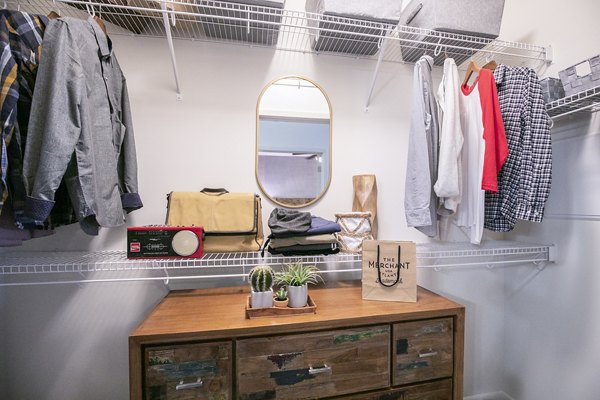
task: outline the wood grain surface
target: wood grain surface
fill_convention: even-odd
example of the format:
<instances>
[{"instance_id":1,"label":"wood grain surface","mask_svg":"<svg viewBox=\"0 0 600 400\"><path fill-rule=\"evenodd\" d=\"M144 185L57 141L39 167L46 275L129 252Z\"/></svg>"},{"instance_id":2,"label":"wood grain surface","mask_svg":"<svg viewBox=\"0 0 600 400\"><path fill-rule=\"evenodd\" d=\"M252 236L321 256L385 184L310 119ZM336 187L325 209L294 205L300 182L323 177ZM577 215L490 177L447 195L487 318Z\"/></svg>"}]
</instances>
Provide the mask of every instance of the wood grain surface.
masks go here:
<instances>
[{"instance_id":1,"label":"wood grain surface","mask_svg":"<svg viewBox=\"0 0 600 400\"><path fill-rule=\"evenodd\" d=\"M405 387L395 389L376 392L345 397L341 397L340 400L453 400L452 385L452 379L446 379L444 380L416 385L412 385Z\"/></svg>"},{"instance_id":2,"label":"wood grain surface","mask_svg":"<svg viewBox=\"0 0 600 400\"><path fill-rule=\"evenodd\" d=\"M309 387L314 383L326 396L348 394L380 387L387 390L381 393L393 394L401 387L390 388L392 370L396 363L395 334L400 331L396 326L417 326L441 320L450 322L449 337L454 350L443 350L447 369L447 355L452 353L451 389L453 397L444 397L448 387L438 388L439 381L428 382L437 384L426 388L422 398L407 391L403 399L423 398L439 400L453 399L462 400L463 391L464 335L464 307L456 302L419 287L417 303L362 301L360 281L328 283L330 287L312 288L308 292L318 306L318 313L270 318L246 319L245 312L248 291L246 287L223 288L170 292L129 336L130 364L130 399L144 399L145 375L144 360L150 356L144 352L157 346L177 347L207 343L228 342L233 345L232 398L242 399L247 386L248 399L273 396L273 390L259 390L262 386L251 386L260 379L253 377L245 381L244 368L254 362L274 368L277 363L282 363L282 369L270 373L285 372L286 354L301 353L306 355L297 359L314 363L313 367L321 367L319 355L327 355L336 360L335 372L353 378L327 382L327 374L310 380ZM359 334L382 326L387 327L389 339L369 344L376 353L387 347L387 363L381 363L381 355L371 358L359 349L358 343L349 342L348 348L332 346L331 341L341 330L350 332L348 337L368 337ZM291 369L300 371L296 378L288 374L276 374L276 378L285 383L302 377L307 367L304 363ZM278 388L277 398L298 398L286 394L286 388ZM365 363L356 367L350 360L360 351L356 361ZM377 377L370 376L366 368L375 368ZM285 349L274 346L280 341L285 344ZM245 358L245 351L256 356ZM388 383L381 386L384 376ZM297 338L290 342L285 338ZM372 397L348 397L368 399Z\"/></svg>"},{"instance_id":3,"label":"wood grain surface","mask_svg":"<svg viewBox=\"0 0 600 400\"><path fill-rule=\"evenodd\" d=\"M453 318L440 318L425 321L405 322L393 325L393 385L400 385L453 376L453 333Z\"/></svg>"}]
</instances>

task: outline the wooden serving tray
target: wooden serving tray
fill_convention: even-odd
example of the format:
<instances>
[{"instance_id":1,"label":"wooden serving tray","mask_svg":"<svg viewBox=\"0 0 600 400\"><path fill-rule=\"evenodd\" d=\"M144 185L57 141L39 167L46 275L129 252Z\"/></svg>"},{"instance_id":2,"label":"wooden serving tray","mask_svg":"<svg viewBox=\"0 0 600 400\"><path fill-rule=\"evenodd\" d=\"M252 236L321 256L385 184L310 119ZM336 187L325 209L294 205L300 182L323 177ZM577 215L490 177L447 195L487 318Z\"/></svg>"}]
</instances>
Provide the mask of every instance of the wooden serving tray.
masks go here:
<instances>
[{"instance_id":1,"label":"wooden serving tray","mask_svg":"<svg viewBox=\"0 0 600 400\"><path fill-rule=\"evenodd\" d=\"M311 313L316 314L317 306L309 294L306 306L301 308L279 307L261 308L255 309L250 307L251 296L247 296L246 307L246 318L250 319L255 318L264 317L289 316L306 314Z\"/></svg>"}]
</instances>

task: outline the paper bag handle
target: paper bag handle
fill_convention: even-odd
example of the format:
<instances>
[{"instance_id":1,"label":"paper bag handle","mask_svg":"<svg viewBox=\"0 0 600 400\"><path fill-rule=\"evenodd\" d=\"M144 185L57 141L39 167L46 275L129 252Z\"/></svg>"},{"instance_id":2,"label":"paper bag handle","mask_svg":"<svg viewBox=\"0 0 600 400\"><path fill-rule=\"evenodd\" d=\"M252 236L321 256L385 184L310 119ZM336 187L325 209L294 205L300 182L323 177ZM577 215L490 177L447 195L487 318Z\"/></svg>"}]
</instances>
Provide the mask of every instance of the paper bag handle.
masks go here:
<instances>
[{"instance_id":1,"label":"paper bag handle","mask_svg":"<svg viewBox=\"0 0 600 400\"><path fill-rule=\"evenodd\" d=\"M219 196L230 192L227 190L223 188L204 188L199 192L209 195L215 195Z\"/></svg>"},{"instance_id":2,"label":"paper bag handle","mask_svg":"<svg viewBox=\"0 0 600 400\"><path fill-rule=\"evenodd\" d=\"M398 248L397 269L397 274L396 279L393 283L389 284L383 283L382 278L381 280L380 263L380 245L377 245L377 270L378 280L381 285L385 287L391 287L395 285L399 282L400 278L400 273L401 251L401 247L399 244Z\"/></svg>"}]
</instances>

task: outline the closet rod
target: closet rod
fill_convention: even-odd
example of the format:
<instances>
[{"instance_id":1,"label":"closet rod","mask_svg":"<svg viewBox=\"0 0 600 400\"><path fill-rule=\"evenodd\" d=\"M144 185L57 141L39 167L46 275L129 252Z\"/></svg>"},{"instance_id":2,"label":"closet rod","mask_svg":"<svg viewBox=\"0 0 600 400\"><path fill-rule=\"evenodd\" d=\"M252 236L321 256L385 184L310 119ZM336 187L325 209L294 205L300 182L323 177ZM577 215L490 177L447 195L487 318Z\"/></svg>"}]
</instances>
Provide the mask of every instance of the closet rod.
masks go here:
<instances>
[{"instance_id":1,"label":"closet rod","mask_svg":"<svg viewBox=\"0 0 600 400\"><path fill-rule=\"evenodd\" d=\"M190 280L213 279L222 279L241 278L245 282L249 274L245 273L241 274L204 275L182 276L143 277L135 278L119 278L89 279L63 280L36 282L26 282L4 283L0 282L0 287L23 286L33 286L50 285L71 284L96 283L108 283L131 282L164 281L166 285L171 280ZM319 274L350 273L355 273L362 272L362 268L350 268L352 269L329 270L321 270Z\"/></svg>"},{"instance_id":2,"label":"closet rod","mask_svg":"<svg viewBox=\"0 0 600 400\"><path fill-rule=\"evenodd\" d=\"M236 274L201 275L181 276L171 276L124 278L85 279L67 280L51 280L39 282L18 282L10 283L0 282L0 287L53 285L66 284L103 283L134 282L161 281L172 281L215 279L222 279L241 278L245 281L247 277L247 273ZM520 265L532 264L541 270L545 268L548 262L554 262L554 256L530 260L495 260L470 262L452 263L425 265L418 265L417 269L432 269L436 271L445 270L455 270L477 268L484 268L493 269L497 266ZM362 268L344 268L333 270L321 269L320 274L358 273L362 272Z\"/></svg>"}]
</instances>

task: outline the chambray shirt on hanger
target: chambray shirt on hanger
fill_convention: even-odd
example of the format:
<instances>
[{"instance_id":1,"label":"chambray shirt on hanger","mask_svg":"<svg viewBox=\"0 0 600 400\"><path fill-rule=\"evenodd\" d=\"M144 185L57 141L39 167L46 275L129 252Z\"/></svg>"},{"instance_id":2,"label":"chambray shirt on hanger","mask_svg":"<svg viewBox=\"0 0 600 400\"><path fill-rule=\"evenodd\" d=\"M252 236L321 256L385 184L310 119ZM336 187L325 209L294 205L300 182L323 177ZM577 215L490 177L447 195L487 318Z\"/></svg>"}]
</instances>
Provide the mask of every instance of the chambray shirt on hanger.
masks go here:
<instances>
[{"instance_id":1,"label":"chambray shirt on hanger","mask_svg":"<svg viewBox=\"0 0 600 400\"><path fill-rule=\"evenodd\" d=\"M87 21L65 17L50 22L44 36L41 62L39 67L31 114L29 136L24 159L24 172L28 193L26 212L33 218L43 220L48 216L54 204L54 197L63 176L82 229L88 234L97 234L98 226L111 227L123 224L125 219L124 211L130 211L143 207L138 192L136 152L127 90L124 77L113 52L111 42L91 16Z\"/></svg>"},{"instance_id":2,"label":"chambray shirt on hanger","mask_svg":"<svg viewBox=\"0 0 600 400\"><path fill-rule=\"evenodd\" d=\"M413 78L413 104L409 137L409 145L407 159L407 169L405 185L405 214L408 227L414 227L431 238L438 236L437 206L438 200L433 188L437 178L439 128L437 106L431 73L433 66L433 61L432 57L425 55L415 64Z\"/></svg>"}]
</instances>

